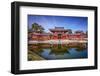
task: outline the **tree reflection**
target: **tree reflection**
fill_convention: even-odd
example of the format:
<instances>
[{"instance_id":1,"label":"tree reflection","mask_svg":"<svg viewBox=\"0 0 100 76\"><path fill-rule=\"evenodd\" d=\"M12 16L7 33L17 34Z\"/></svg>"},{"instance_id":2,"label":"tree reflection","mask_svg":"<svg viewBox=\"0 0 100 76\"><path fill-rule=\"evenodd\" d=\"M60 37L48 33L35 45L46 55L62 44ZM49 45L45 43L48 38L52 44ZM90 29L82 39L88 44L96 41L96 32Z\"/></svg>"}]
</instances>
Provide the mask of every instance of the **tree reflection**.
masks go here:
<instances>
[{"instance_id":1,"label":"tree reflection","mask_svg":"<svg viewBox=\"0 0 100 76\"><path fill-rule=\"evenodd\" d=\"M65 53L69 53L68 48L69 47L63 46L61 45L63 44L53 44L52 48L51 46L51 50L50 54L60 55L58 54L63 55Z\"/></svg>"}]
</instances>

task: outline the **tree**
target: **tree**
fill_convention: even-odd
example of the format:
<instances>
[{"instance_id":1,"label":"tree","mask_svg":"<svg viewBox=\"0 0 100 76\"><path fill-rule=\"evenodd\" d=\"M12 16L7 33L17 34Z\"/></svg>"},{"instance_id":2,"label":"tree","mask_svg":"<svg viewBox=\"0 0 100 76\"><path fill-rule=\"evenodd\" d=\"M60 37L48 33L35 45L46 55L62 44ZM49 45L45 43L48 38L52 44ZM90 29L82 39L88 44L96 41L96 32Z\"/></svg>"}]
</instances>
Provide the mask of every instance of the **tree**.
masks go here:
<instances>
[{"instance_id":1,"label":"tree","mask_svg":"<svg viewBox=\"0 0 100 76\"><path fill-rule=\"evenodd\" d=\"M70 29L68 29L68 34L72 34L72 30Z\"/></svg>"},{"instance_id":2,"label":"tree","mask_svg":"<svg viewBox=\"0 0 100 76\"><path fill-rule=\"evenodd\" d=\"M44 32L44 28L40 25L36 23L33 23L32 26L32 30L35 32L43 33Z\"/></svg>"},{"instance_id":3,"label":"tree","mask_svg":"<svg viewBox=\"0 0 100 76\"><path fill-rule=\"evenodd\" d=\"M77 34L84 34L84 32L80 30L74 32Z\"/></svg>"}]
</instances>

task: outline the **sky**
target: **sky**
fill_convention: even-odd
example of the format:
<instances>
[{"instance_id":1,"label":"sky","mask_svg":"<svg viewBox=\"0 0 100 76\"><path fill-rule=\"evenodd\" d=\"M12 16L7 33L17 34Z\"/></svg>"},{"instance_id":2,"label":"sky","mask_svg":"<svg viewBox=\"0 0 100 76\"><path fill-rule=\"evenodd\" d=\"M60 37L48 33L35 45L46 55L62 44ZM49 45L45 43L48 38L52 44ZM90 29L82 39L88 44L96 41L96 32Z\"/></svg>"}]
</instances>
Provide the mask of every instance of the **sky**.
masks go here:
<instances>
[{"instance_id":1,"label":"sky","mask_svg":"<svg viewBox=\"0 0 100 76\"><path fill-rule=\"evenodd\" d=\"M28 26L30 29L33 23L38 23L39 25L43 25L42 26L45 30L43 31L48 32L50 32L49 29L54 29L56 27L64 27L64 29L71 29L72 31L73 32L79 30L84 31L82 32L86 32L88 28L88 17L84 17L70 16L52 16L48 15L50 16L44 15L28 15Z\"/></svg>"}]
</instances>

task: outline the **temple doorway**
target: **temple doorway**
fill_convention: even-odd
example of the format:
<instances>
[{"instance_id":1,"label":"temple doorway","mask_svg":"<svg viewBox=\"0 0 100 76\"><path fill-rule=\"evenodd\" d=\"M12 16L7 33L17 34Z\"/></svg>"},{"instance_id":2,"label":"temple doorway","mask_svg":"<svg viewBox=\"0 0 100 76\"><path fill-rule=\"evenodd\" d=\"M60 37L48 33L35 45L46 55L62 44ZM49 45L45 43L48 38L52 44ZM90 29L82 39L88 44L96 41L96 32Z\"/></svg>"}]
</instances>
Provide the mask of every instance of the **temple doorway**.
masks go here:
<instances>
[{"instance_id":1,"label":"temple doorway","mask_svg":"<svg viewBox=\"0 0 100 76\"><path fill-rule=\"evenodd\" d=\"M63 34L58 34L58 39L61 39L61 35Z\"/></svg>"}]
</instances>

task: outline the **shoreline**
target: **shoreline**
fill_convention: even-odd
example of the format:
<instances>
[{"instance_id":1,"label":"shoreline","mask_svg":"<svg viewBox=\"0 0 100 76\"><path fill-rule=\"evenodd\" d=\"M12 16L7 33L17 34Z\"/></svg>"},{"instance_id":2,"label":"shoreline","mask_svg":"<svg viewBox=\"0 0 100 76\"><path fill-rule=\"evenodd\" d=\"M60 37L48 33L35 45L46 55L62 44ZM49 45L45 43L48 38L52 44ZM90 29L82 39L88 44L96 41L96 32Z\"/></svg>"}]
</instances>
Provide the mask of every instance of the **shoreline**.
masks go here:
<instances>
[{"instance_id":1,"label":"shoreline","mask_svg":"<svg viewBox=\"0 0 100 76\"><path fill-rule=\"evenodd\" d=\"M40 41L31 40L27 42L29 43L27 44L33 44L40 43L44 43L55 44L59 44L72 43L87 43L89 41L85 40L52 40Z\"/></svg>"}]
</instances>

